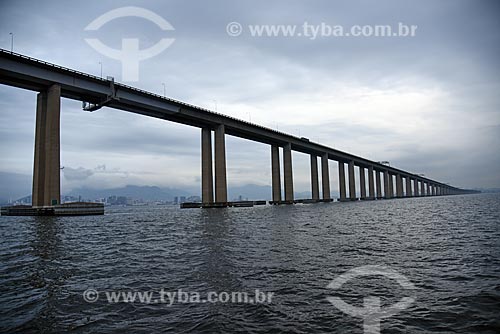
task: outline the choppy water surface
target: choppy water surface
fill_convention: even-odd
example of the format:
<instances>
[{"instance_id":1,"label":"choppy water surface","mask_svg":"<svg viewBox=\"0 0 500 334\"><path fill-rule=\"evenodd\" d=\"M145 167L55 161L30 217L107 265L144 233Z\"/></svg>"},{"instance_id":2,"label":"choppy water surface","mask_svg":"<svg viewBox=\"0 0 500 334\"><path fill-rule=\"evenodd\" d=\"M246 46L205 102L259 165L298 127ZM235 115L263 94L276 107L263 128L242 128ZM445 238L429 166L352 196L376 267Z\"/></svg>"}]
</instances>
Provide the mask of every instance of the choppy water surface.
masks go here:
<instances>
[{"instance_id":1,"label":"choppy water surface","mask_svg":"<svg viewBox=\"0 0 500 334\"><path fill-rule=\"evenodd\" d=\"M333 306L326 298L334 295L357 307L363 307L363 297L380 296L383 309L408 295L416 299L410 307L381 322L381 333L500 333L500 195L475 195L407 199L367 202L202 210L158 206L111 208L104 217L0 217L0 329L4 332L121 332L125 333L182 332L219 332L363 333L362 319L345 314ZM228 303L175 303L170 306L164 303L108 303L104 291L167 291L185 291L198 293L239 291L252 293L257 289L275 294L271 302L260 304ZM331 281L348 270L365 265L386 266L408 278L415 286L416 290L406 290L393 280L379 276L356 277L337 290L326 288ZM99 291L99 300L94 303L85 302L82 293L89 288Z\"/></svg>"}]
</instances>

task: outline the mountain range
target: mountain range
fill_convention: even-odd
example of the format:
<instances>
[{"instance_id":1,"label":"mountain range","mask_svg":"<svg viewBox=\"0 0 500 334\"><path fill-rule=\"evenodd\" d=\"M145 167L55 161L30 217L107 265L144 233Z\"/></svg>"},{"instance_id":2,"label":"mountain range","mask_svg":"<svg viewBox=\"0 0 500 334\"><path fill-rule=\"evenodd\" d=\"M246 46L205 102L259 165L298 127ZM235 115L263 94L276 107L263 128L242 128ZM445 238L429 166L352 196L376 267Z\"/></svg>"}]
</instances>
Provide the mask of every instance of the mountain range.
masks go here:
<instances>
[{"instance_id":1,"label":"mountain range","mask_svg":"<svg viewBox=\"0 0 500 334\"><path fill-rule=\"evenodd\" d=\"M172 201L175 197L186 196L200 196L201 190L196 187L177 188L150 186L128 185L124 187L104 189L93 189L85 187L74 189L64 195L79 197L90 200L112 196L121 196L130 197L134 199L141 199L147 201ZM32 184L31 175L20 174L14 173L0 172L0 204L5 204L12 200L16 200L30 195ZM231 200L237 199L240 195L243 199L256 200L270 200L272 192L271 186L263 185L248 184L240 186L228 186L228 199ZM310 192L295 192L296 198L306 198L310 196Z\"/></svg>"}]
</instances>

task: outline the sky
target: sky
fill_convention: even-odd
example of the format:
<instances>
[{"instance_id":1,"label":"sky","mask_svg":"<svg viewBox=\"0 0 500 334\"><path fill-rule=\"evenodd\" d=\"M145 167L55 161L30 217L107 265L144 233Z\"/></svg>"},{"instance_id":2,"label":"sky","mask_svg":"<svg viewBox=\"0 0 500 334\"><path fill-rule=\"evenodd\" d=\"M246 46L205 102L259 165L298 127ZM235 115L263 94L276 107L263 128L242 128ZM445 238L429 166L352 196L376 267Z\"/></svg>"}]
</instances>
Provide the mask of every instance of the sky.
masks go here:
<instances>
[{"instance_id":1,"label":"sky","mask_svg":"<svg viewBox=\"0 0 500 334\"><path fill-rule=\"evenodd\" d=\"M500 6L497 1L272 1L45 1L1 0L0 5L0 47L10 50L13 35L13 51L98 76L113 76L116 81L289 133L376 161L389 161L392 166L460 187L500 187ZM61 157L63 193L79 187L110 188L131 185L148 185L164 187L200 187L200 129L107 108L90 113L82 110L81 102L62 99ZM36 93L0 85L0 172L32 175ZM271 185L270 148L266 145L228 136L226 142L228 186L250 184ZM396 29L400 23L416 27L414 36L272 36L253 36L250 26L262 25L329 26L341 26L347 30L354 26L390 25ZM137 81L123 81L121 61L107 57L86 42L87 38L97 38L110 48L121 49L123 38L137 38L141 50L153 46L162 38L175 39L170 46L155 56L140 61ZM119 17L93 31L84 29L94 20L106 12L128 6L140 7L152 12L170 23L174 30L163 30L154 23L139 17ZM310 190L309 156L294 151L293 158L295 191ZM330 161L331 190L338 188L336 162ZM227 25L238 22L242 28L240 36L232 36Z\"/></svg>"}]
</instances>

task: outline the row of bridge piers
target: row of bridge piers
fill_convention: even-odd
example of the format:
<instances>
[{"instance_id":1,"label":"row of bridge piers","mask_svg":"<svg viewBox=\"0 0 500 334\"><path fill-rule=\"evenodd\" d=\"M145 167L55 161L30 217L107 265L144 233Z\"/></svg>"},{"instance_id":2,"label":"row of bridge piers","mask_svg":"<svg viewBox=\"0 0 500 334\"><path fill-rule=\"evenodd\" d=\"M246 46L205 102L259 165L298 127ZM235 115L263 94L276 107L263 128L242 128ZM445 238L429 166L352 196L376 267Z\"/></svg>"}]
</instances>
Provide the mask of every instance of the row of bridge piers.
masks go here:
<instances>
[{"instance_id":1,"label":"row of bridge piers","mask_svg":"<svg viewBox=\"0 0 500 334\"><path fill-rule=\"evenodd\" d=\"M331 202L329 160L338 161L339 201L369 200L408 197L447 195L463 193L463 190L430 181L413 174L394 173L394 169L386 168L379 164L372 165L352 160L346 160L327 152L320 154L310 154L311 180L311 201ZM33 207L46 207L60 204L60 108L61 86L55 84L37 95L37 100L33 184ZM220 125L201 128L202 199L203 206L223 207L228 205L225 141L226 129L224 123ZM292 143L271 144L272 204L295 204L292 164ZM359 199L356 195L355 165L359 170ZM321 169L321 196L320 198L319 165ZM283 157L279 159L281 150ZM283 170L283 181L281 174ZM394 191L394 181L396 186ZM284 188L282 193L282 183Z\"/></svg>"},{"instance_id":2,"label":"row of bridge piers","mask_svg":"<svg viewBox=\"0 0 500 334\"><path fill-rule=\"evenodd\" d=\"M396 173L384 168L363 164L357 164L352 160L348 161L333 157L327 153L321 154L310 154L311 180L311 201L322 202L328 202L333 201L330 189L330 181L329 160L336 160L338 164L339 201L369 200L412 197L448 195L463 193L460 189L427 180L415 175ZM212 161L212 128L202 128L202 201L205 206L224 206L228 203L227 192L225 141L225 130L224 125L218 125L214 130L215 146L213 150L215 162ZM270 145L271 155L272 199L271 204L295 204L292 165L292 148L290 143L282 145L274 144ZM355 165L359 170L359 198L356 194ZM321 198L320 193L318 159L320 159L321 173ZM280 148L284 154L280 160ZM213 166L215 166L215 179L213 173ZM281 176L283 170L283 183ZM346 176L346 164L347 166L347 179ZM284 188L282 193L282 183Z\"/></svg>"}]
</instances>

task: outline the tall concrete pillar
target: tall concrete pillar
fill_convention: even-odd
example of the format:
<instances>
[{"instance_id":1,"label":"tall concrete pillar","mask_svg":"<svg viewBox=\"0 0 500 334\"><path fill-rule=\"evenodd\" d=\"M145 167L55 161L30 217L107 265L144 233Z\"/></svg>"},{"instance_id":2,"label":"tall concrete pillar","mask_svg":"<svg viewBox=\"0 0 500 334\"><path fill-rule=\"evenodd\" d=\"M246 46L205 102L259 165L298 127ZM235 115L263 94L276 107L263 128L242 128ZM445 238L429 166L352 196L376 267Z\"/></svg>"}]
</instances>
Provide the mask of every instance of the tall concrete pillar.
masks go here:
<instances>
[{"instance_id":1,"label":"tall concrete pillar","mask_svg":"<svg viewBox=\"0 0 500 334\"><path fill-rule=\"evenodd\" d=\"M425 182L422 180L420 180L420 196L426 196L425 187Z\"/></svg>"},{"instance_id":2,"label":"tall concrete pillar","mask_svg":"<svg viewBox=\"0 0 500 334\"><path fill-rule=\"evenodd\" d=\"M392 177L387 170L383 172L384 174L384 197L387 199L391 198L390 189L391 184L390 180Z\"/></svg>"},{"instance_id":3,"label":"tall concrete pillar","mask_svg":"<svg viewBox=\"0 0 500 334\"><path fill-rule=\"evenodd\" d=\"M227 203L227 185L226 166L225 143L225 126L222 124L218 125L215 131L215 202L220 203Z\"/></svg>"},{"instance_id":4,"label":"tall concrete pillar","mask_svg":"<svg viewBox=\"0 0 500 334\"><path fill-rule=\"evenodd\" d=\"M437 195L436 189L436 185L434 183L432 186L432 195L435 196Z\"/></svg>"},{"instance_id":5,"label":"tall concrete pillar","mask_svg":"<svg viewBox=\"0 0 500 334\"><path fill-rule=\"evenodd\" d=\"M271 158L272 180L272 197L274 202L281 202L281 190L280 167L279 146L275 145L271 145Z\"/></svg>"},{"instance_id":6,"label":"tall concrete pillar","mask_svg":"<svg viewBox=\"0 0 500 334\"><path fill-rule=\"evenodd\" d=\"M377 193L377 197L378 199L382 199L383 198L382 191L382 186L380 172L379 170L375 170L376 175Z\"/></svg>"},{"instance_id":7,"label":"tall concrete pillar","mask_svg":"<svg viewBox=\"0 0 500 334\"><path fill-rule=\"evenodd\" d=\"M202 128L202 146L201 151L202 149L202 203L206 204L213 203L213 178L212 155L212 142L211 137L212 137L210 128Z\"/></svg>"},{"instance_id":8,"label":"tall concrete pillar","mask_svg":"<svg viewBox=\"0 0 500 334\"><path fill-rule=\"evenodd\" d=\"M60 204L60 105L61 87L58 85L52 85L47 90L37 94L36 126L35 133L34 164L33 179L32 205L35 207L40 207Z\"/></svg>"},{"instance_id":9,"label":"tall concrete pillar","mask_svg":"<svg viewBox=\"0 0 500 334\"><path fill-rule=\"evenodd\" d=\"M401 174L398 173L396 176L396 195L398 198L402 198L403 196L403 186Z\"/></svg>"},{"instance_id":10,"label":"tall concrete pillar","mask_svg":"<svg viewBox=\"0 0 500 334\"><path fill-rule=\"evenodd\" d=\"M365 168L360 166L359 168L360 178L360 198L364 200L365 198L366 200L366 191L365 172Z\"/></svg>"},{"instance_id":11,"label":"tall concrete pillar","mask_svg":"<svg viewBox=\"0 0 500 334\"><path fill-rule=\"evenodd\" d=\"M291 203L292 203L294 199L293 182L292 161L291 148L291 144L289 143L284 146L284 179L285 201Z\"/></svg>"},{"instance_id":12,"label":"tall concrete pillar","mask_svg":"<svg viewBox=\"0 0 500 334\"><path fill-rule=\"evenodd\" d=\"M406 191L405 196L408 197L412 197L413 195L412 189L412 185L411 178L408 176L405 177L406 185Z\"/></svg>"},{"instance_id":13,"label":"tall concrete pillar","mask_svg":"<svg viewBox=\"0 0 500 334\"><path fill-rule=\"evenodd\" d=\"M323 199L325 200L329 200L331 199L330 190L329 167L328 153L324 153L321 158L322 174L322 191Z\"/></svg>"},{"instance_id":14,"label":"tall concrete pillar","mask_svg":"<svg viewBox=\"0 0 500 334\"><path fill-rule=\"evenodd\" d=\"M369 192L369 199L373 200L374 198L375 200L375 196L374 177L374 171L373 166L369 166L368 169L368 174Z\"/></svg>"},{"instance_id":15,"label":"tall concrete pillar","mask_svg":"<svg viewBox=\"0 0 500 334\"><path fill-rule=\"evenodd\" d=\"M339 185L340 201L345 201L346 199L346 186L345 173L345 169L344 162L340 161L338 161L339 179Z\"/></svg>"},{"instance_id":16,"label":"tall concrete pillar","mask_svg":"<svg viewBox=\"0 0 500 334\"><path fill-rule=\"evenodd\" d=\"M393 175L389 173L389 198L393 198L394 196L394 188L393 179Z\"/></svg>"},{"instance_id":17,"label":"tall concrete pillar","mask_svg":"<svg viewBox=\"0 0 500 334\"><path fill-rule=\"evenodd\" d=\"M354 165L354 161L349 161L348 166L349 187L349 196L352 201L356 200L355 184Z\"/></svg>"},{"instance_id":18,"label":"tall concrete pillar","mask_svg":"<svg viewBox=\"0 0 500 334\"><path fill-rule=\"evenodd\" d=\"M317 156L312 154L310 155L311 167L311 183L312 199L315 200L319 200L319 184L318 171Z\"/></svg>"},{"instance_id":19,"label":"tall concrete pillar","mask_svg":"<svg viewBox=\"0 0 500 334\"><path fill-rule=\"evenodd\" d=\"M419 186L418 179L414 179L413 181L414 185L414 196L418 197L419 195L420 197Z\"/></svg>"}]
</instances>

